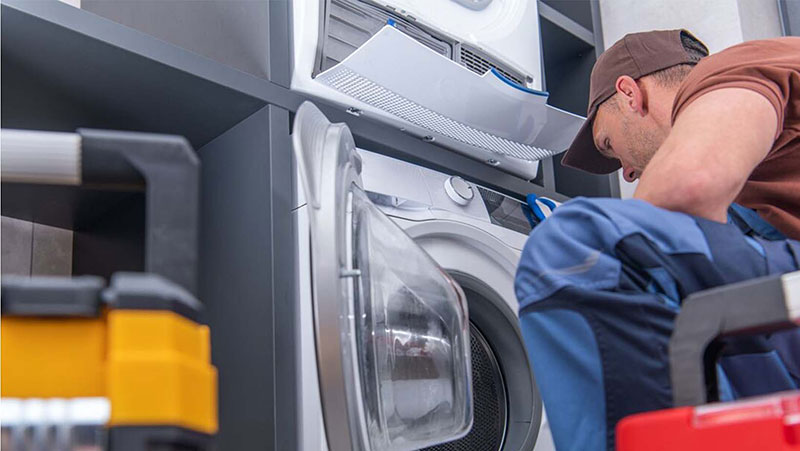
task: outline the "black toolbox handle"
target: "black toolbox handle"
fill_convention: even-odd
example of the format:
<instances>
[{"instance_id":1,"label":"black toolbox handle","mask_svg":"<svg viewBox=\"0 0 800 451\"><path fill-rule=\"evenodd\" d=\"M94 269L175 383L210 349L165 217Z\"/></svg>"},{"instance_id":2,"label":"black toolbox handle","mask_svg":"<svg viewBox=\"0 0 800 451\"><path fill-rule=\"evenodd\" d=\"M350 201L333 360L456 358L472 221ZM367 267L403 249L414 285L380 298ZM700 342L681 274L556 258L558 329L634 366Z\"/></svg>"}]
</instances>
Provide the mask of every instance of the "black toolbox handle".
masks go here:
<instances>
[{"instance_id":1,"label":"black toolbox handle","mask_svg":"<svg viewBox=\"0 0 800 451\"><path fill-rule=\"evenodd\" d=\"M78 133L81 137L82 183L86 185L100 185L142 187L146 189L145 250L145 271L163 276L185 288L193 294L197 294L197 283L199 200L199 160L191 146L185 138L179 136L130 132L79 129Z\"/></svg>"},{"instance_id":2,"label":"black toolbox handle","mask_svg":"<svg viewBox=\"0 0 800 451\"><path fill-rule=\"evenodd\" d=\"M148 133L79 129L76 134L28 131L3 130L2 174L3 182L55 185L76 185L113 190L145 190L146 197L145 230L145 272L158 274L180 285L193 294L197 293L199 194L200 162L187 139L179 136Z\"/></svg>"},{"instance_id":3,"label":"black toolbox handle","mask_svg":"<svg viewBox=\"0 0 800 451\"><path fill-rule=\"evenodd\" d=\"M702 291L687 297L676 319L670 342L669 355L674 406L691 406L704 404L711 400L709 394L717 391L715 359L707 359L706 350L716 339L728 336L759 334L795 327L800 324L800 271L777 276L769 276Z\"/></svg>"}]
</instances>

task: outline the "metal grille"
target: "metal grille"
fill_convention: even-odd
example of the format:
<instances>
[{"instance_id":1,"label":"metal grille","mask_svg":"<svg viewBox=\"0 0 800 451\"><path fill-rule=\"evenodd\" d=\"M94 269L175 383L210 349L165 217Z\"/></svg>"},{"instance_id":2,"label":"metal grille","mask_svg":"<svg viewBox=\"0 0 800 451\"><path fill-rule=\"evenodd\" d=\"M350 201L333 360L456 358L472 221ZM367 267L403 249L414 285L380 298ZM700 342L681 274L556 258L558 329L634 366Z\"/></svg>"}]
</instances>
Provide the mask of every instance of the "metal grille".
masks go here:
<instances>
[{"instance_id":1,"label":"metal grille","mask_svg":"<svg viewBox=\"0 0 800 451\"><path fill-rule=\"evenodd\" d=\"M509 140L477 129L435 112L375 83L346 67L338 67L319 76L318 80L349 96L394 115L411 123L430 131L436 132L462 143L496 153L530 161L537 161L553 155L557 152Z\"/></svg>"},{"instance_id":2,"label":"metal grille","mask_svg":"<svg viewBox=\"0 0 800 451\"><path fill-rule=\"evenodd\" d=\"M477 74L482 75L486 73L490 68L494 68L504 76L520 85L524 85L523 78L522 76L515 74L495 63L491 62L485 57L481 55L477 52L462 45L460 49L460 63Z\"/></svg>"},{"instance_id":3,"label":"metal grille","mask_svg":"<svg viewBox=\"0 0 800 451\"><path fill-rule=\"evenodd\" d=\"M500 450L503 444L506 426L506 412L507 408L505 390L501 373L493 352L483 336L472 324L470 330L472 368L474 417L472 429L466 436L458 440L427 448L422 451L493 451Z\"/></svg>"}]
</instances>

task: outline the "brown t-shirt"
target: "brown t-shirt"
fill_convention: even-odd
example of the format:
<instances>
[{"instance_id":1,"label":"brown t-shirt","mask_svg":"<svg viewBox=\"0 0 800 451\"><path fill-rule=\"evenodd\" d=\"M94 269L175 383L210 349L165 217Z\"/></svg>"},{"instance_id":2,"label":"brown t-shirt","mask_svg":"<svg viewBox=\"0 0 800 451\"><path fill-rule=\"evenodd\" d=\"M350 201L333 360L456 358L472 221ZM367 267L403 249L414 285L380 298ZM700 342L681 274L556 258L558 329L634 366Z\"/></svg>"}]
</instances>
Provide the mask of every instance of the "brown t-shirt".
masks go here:
<instances>
[{"instance_id":1,"label":"brown t-shirt","mask_svg":"<svg viewBox=\"0 0 800 451\"><path fill-rule=\"evenodd\" d=\"M691 71L679 88L672 110L673 124L683 108L705 93L722 88L746 88L761 94L771 102L778 115L778 127L773 146L767 156L753 171L736 199L737 203L757 211L761 217L790 238L800 239L800 37L787 37L774 39L751 41L736 45L703 59Z\"/></svg>"}]
</instances>

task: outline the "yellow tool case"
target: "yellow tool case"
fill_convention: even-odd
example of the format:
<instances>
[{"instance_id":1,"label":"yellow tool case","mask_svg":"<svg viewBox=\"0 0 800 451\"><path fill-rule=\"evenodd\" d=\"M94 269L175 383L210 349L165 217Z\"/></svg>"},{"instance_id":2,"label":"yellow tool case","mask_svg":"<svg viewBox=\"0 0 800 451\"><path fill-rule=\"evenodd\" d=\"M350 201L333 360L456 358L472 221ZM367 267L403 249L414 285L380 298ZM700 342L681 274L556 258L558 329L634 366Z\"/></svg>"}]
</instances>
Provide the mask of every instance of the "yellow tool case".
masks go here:
<instances>
[{"instance_id":1,"label":"yellow tool case","mask_svg":"<svg viewBox=\"0 0 800 451\"><path fill-rule=\"evenodd\" d=\"M82 129L75 134L4 130L2 171L4 215L74 230L73 262L82 262L71 276L3 276L0 303L0 421L3 451L76 451L211 450L217 429L217 372L211 361L209 326L204 319L203 306L196 296L199 193L199 161L187 141L178 136ZM92 226L98 222L115 226L102 228ZM92 238L91 245L78 246Z\"/></svg>"},{"instance_id":2,"label":"yellow tool case","mask_svg":"<svg viewBox=\"0 0 800 451\"><path fill-rule=\"evenodd\" d=\"M2 356L0 391L3 403L16 402L24 409L25 402L37 403L41 411L54 407L73 399L105 399L109 408L106 422L95 436L95 443L114 451L154 449L208 449L217 428L216 370L210 363L209 327L203 321L201 304L187 291L157 275L136 273L117 273L106 288L101 278L89 276L70 278L37 277L31 278L4 277L2 285L2 323L0 327L0 352ZM45 411L38 422L25 419L23 413L3 426L3 449L79 449L72 446L77 438L47 416ZM75 422L65 417L61 423Z\"/></svg>"}]
</instances>

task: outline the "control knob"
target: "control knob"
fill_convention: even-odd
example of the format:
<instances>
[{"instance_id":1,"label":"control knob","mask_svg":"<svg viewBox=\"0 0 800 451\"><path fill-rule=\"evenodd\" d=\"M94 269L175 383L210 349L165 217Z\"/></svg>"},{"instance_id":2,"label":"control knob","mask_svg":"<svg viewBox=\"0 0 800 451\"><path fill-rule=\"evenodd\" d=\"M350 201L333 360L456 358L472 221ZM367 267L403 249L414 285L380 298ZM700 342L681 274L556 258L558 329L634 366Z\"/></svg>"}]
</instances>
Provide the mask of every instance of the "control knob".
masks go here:
<instances>
[{"instance_id":1,"label":"control knob","mask_svg":"<svg viewBox=\"0 0 800 451\"><path fill-rule=\"evenodd\" d=\"M474 197L474 192L472 187L464 180L460 177L456 176L451 176L444 183L445 190L449 198L456 203L463 206L467 205Z\"/></svg>"}]
</instances>

